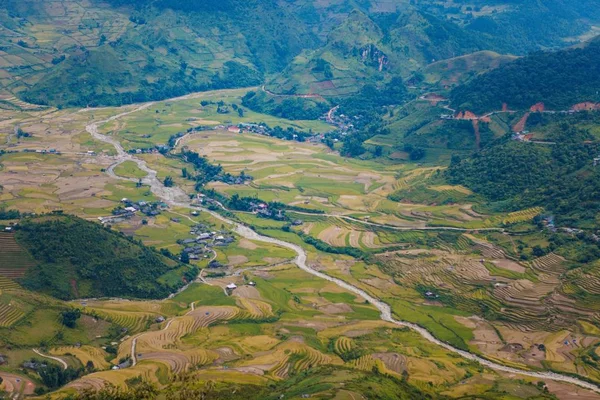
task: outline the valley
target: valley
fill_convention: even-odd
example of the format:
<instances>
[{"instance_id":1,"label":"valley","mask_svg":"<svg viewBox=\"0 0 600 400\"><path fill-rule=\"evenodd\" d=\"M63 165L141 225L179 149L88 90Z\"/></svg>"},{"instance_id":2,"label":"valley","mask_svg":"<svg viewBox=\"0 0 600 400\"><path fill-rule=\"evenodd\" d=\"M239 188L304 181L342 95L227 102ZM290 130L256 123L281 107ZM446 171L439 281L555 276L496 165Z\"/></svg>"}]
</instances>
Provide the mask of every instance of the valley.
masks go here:
<instances>
[{"instance_id":1,"label":"valley","mask_svg":"<svg viewBox=\"0 0 600 400\"><path fill-rule=\"evenodd\" d=\"M245 173L253 178L250 184L236 185L208 182L206 191L281 202L294 208L286 211L288 218L302 220L301 226L282 229L287 222L258 217L260 214L215 208L210 203L193 205L186 191L193 189L193 182L180 176L186 162L160 154L135 154L124 150L135 136L135 126L147 126L148 116L165 106L182 111L169 114L171 119L189 120L190 105L212 97L233 101L242 91L206 93L121 109L83 110L61 118L72 118L95 140L93 156L83 147L78 154L46 153L43 157L76 157L103 161L105 167L95 179L109 179L108 188L129 187L133 196L137 189L150 191L141 197L166 202L171 220L158 216L143 225L135 218L116 223L116 227L174 252L181 250L179 239L184 233L172 219L208 222L238 236L237 250L215 248L216 259L229 266L223 276L205 276L171 299L160 302L123 301L119 299L76 301L86 313L129 328L119 345L116 359L131 357L130 367L115 371L95 372L69 384L65 390L102 387L105 382L120 385L140 374L147 380L160 382L163 375L193 373L200 379L209 379L216 371L236 384L262 385L267 380L290 374L293 362L278 360L280 367L259 371L261 361L225 361L238 352L221 340L214 343L227 346L227 357L220 347L198 351L195 342L211 331L255 322L268 338L287 324L314 324L315 315L322 314L319 324L308 330L317 333L316 341L344 340L343 331L357 329L367 322L374 329L401 329L421 346L440 347L442 363L452 362L452 352L485 367L493 376L504 373L580 385L596 391L595 384L557 373L535 371L540 364L534 356L502 350L483 333L491 327L503 335L494 340L533 346L526 338L532 334L547 345L544 358L563 361L575 354L564 348L559 350L555 341L571 335L578 346L594 346L597 340L585 321L594 313L582 307L577 331L568 322L551 327L541 320L533 326L530 313L519 318L517 309L543 310L547 305L529 294L521 304L518 292L504 295L500 289L516 290L526 282L543 280L552 286L565 259L558 256L537 259L531 264L512 260L502 241L514 240L512 228L500 227L500 223L524 224L540 211L531 209L505 215L479 214L470 203L444 206L394 202L387 198L399 188L435 178L435 169L382 164L341 158L320 145L281 140L246 132L238 134L219 127L219 121L210 122L214 128L184 135L170 152L176 155L181 149L196 152L219 164L230 174ZM475 282L488 281L495 298L515 309L514 322L492 325L469 316L470 305L447 314L439 300L431 300L419 291L432 279L440 278L458 288L467 284L471 273ZM307 341L306 332L293 334L289 343L273 337L281 345L272 348L275 363L279 351L305 355L319 365L337 365L343 362ZM286 304L264 292L261 286L275 284L279 279L297 282L291 293L299 299ZM101 350L92 346L83 351L52 349L50 354L74 354L77 359L107 368ZM392 366L365 355L355 361L359 372L366 363L408 372L412 382L418 386L420 369ZM19 164L18 154L40 156L22 151L3 155L2 162L9 171ZM133 163L141 173L127 178L117 173L125 163ZM35 151L48 138L34 136L21 145ZM5 187L18 204L31 195L13 190L10 185ZM447 281L454 271L436 274L445 268L457 269L463 282ZM52 201L36 202L36 212L53 210ZM466 188L440 185L438 190L469 194ZM359 251L361 262L343 254L349 247ZM245 248L271 255L254 261ZM595 370L580 369L576 360L573 369L584 376L594 376ZM416 273L415 280L402 270L408 261ZM139 133L136 139L154 146L153 138ZM118 205L121 196L108 193L105 200ZM169 174L174 177L175 187L165 187L164 180ZM351 303L330 301L333 297L346 298L357 296ZM230 298L225 287L233 282L238 286ZM96 216L85 209L76 213L93 220ZM167 322L153 323L157 311ZM159 126L171 123L162 119L151 122ZM21 128L27 130L28 117L22 120ZM246 283L255 281L258 292ZM197 262L202 269L210 260ZM257 261L256 267L239 268ZM228 341L238 341L234 332ZM221 362L231 366L224 371ZM194 209L200 216L189 215Z\"/></svg>"},{"instance_id":2,"label":"valley","mask_svg":"<svg viewBox=\"0 0 600 400\"><path fill-rule=\"evenodd\" d=\"M354 0L186 0L7 0L0 5L0 398L67 400L302 399L561 400L600 399L600 131L598 1Z\"/></svg>"}]
</instances>

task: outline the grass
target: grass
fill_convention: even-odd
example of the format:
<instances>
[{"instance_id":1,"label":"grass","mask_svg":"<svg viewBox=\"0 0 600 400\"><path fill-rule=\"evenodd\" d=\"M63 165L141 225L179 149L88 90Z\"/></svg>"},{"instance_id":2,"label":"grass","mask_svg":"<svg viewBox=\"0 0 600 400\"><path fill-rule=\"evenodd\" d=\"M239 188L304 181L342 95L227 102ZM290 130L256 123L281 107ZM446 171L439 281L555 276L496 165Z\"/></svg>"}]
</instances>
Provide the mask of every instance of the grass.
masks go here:
<instances>
[{"instance_id":1,"label":"grass","mask_svg":"<svg viewBox=\"0 0 600 400\"><path fill-rule=\"evenodd\" d=\"M139 168L135 162L131 161L125 161L116 167L114 171L116 175L128 178L143 178L147 176L147 173Z\"/></svg>"},{"instance_id":2,"label":"grass","mask_svg":"<svg viewBox=\"0 0 600 400\"><path fill-rule=\"evenodd\" d=\"M189 304L196 301L196 306L210 305L211 306L235 306L235 299L224 294L223 290L215 286L210 286L196 283L192 283L188 288L188 289L174 297L173 301Z\"/></svg>"}]
</instances>

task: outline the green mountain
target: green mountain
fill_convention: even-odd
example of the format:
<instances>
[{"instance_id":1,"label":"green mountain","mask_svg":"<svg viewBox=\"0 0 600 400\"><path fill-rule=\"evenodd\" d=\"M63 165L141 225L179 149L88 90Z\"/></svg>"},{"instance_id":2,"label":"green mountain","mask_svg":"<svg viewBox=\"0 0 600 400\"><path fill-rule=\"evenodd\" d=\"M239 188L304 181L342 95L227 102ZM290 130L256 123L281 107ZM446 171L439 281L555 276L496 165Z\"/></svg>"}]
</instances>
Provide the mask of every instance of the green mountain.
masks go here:
<instances>
[{"instance_id":1,"label":"green mountain","mask_svg":"<svg viewBox=\"0 0 600 400\"><path fill-rule=\"evenodd\" d=\"M533 54L477 77L465 85L455 88L450 97L454 107L464 110L468 110L479 113L501 109L504 102L511 109L519 110L526 109L539 102L543 102L549 110L565 110L580 102L600 102L600 38L583 47L555 52L544 52Z\"/></svg>"},{"instance_id":2,"label":"green mountain","mask_svg":"<svg viewBox=\"0 0 600 400\"><path fill-rule=\"evenodd\" d=\"M330 33L326 45L314 51L306 51L296 58L286 69L267 84L267 88L275 93L294 94L317 93L324 96L341 96L356 93L366 84L385 84L395 76L407 77L424 66L435 61L488 48L487 42L470 37L464 30L453 24L415 10L411 9L400 13L368 15L359 11L354 11L344 23Z\"/></svg>"},{"instance_id":3,"label":"green mountain","mask_svg":"<svg viewBox=\"0 0 600 400\"><path fill-rule=\"evenodd\" d=\"M27 219L22 221L16 234L16 242L34 258L35 265L28 269L21 283L28 289L64 299L116 296L121 297L152 298L164 298L184 285L185 281L196 278L197 270L193 267L183 265L158 253L123 235L94 223L70 216L53 215Z\"/></svg>"},{"instance_id":4,"label":"green mountain","mask_svg":"<svg viewBox=\"0 0 600 400\"><path fill-rule=\"evenodd\" d=\"M462 159L455 155L446 174L450 182L467 186L475 192L484 196L495 206L505 209L520 209L528 207L541 206L554 215L561 226L572 226L582 228L594 228L596 224L596 217L600 210L600 202L598 196L600 189L600 171L594 160L600 152L600 137L588 128L597 125L600 120L596 112L567 116L534 114L531 118L530 127L538 140L531 142L513 140L510 134L496 140L480 151Z\"/></svg>"},{"instance_id":5,"label":"green mountain","mask_svg":"<svg viewBox=\"0 0 600 400\"><path fill-rule=\"evenodd\" d=\"M4 56L7 67L0 76L0 86L30 102L63 106L112 105L170 97L205 89L256 85L262 81L263 74L282 69L300 50L318 43L314 32L285 9L273 7L272 2L232 2L232 8L221 11L208 7L194 7L205 3L156 2L115 2L114 6L94 1L82 7L77 1L66 1L58 12L51 3L34 0L8 2L0 7L0 24L5 35L0 35L0 56ZM263 24L264 19L282 22L278 24Z\"/></svg>"},{"instance_id":6,"label":"green mountain","mask_svg":"<svg viewBox=\"0 0 600 400\"><path fill-rule=\"evenodd\" d=\"M185 1L181 0L90 1L83 4L74 0L57 3L38 0L5 0L0 6L0 92L8 92L30 102L64 107L110 105L160 99L213 88L255 86L267 80L267 88L277 93L319 93L330 97L357 93L365 83L384 84L394 76L408 77L415 71L433 62L482 50L521 54L537 49L561 47L583 39L599 16L593 0L586 0L580 7L561 0L515 2L510 0L443 7L433 0L410 4L405 0L387 2L363 0L341 0L333 2L266 0Z\"/></svg>"}]
</instances>

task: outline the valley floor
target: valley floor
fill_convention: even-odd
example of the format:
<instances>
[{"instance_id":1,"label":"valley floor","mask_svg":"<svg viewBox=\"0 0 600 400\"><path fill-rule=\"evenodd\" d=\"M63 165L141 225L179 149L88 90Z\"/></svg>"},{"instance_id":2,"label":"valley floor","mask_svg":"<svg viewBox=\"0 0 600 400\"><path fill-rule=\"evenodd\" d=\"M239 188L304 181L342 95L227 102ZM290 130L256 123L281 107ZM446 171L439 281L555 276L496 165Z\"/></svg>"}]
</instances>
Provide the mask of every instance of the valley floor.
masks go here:
<instances>
[{"instance_id":1,"label":"valley floor","mask_svg":"<svg viewBox=\"0 0 600 400\"><path fill-rule=\"evenodd\" d=\"M0 133L17 124L33 133L32 137L19 141L6 134L8 153L0 157L1 200L10 208L41 213L60 209L92 220L109 214L123 199L163 201L169 209L149 219L136 217L115 222L112 226L153 246L179 253L190 229L199 224L234 233L236 242L227 247L214 247L214 255L193 262L204 269L197 282L175 296L162 301L92 300L72 302L86 314L128 330L110 346L99 338L67 343L69 338L41 338L51 355L70 365L84 365L91 360L97 370L69 384L57 394L107 384L130 386L137 377L163 385L178 374L193 373L197 379L262 386L285 381L313 368L333 366L340 376L323 387L302 387L314 395L360 398L363 394L343 386L374 370L406 381L423 391L459 398L466 394L508 392L519 399L542 395L545 387L560 398L572 398L583 387L588 398L598 398L600 371L583 357L596 351L600 339L595 306L570 299L561 280L570 262L555 253L523 262L514 256L515 241L524 241L510 227L529 222L540 210L531 209L509 214L495 214L467 200L447 205L389 200L392 193L421 184L434 192L469 195L468 189L439 182L439 168L392 165L344 159L320 145L284 141L248 133L234 133L221 128L215 112L199 103L200 98L237 103L241 91L220 91L117 109L17 112L0 122ZM299 225L191 203L194 182L182 176L181 168L192 168L181 159L154 152L139 154L134 149L165 143L170 135L205 123L210 128L184 136L176 145L198 152L232 173L244 172L254 178L249 184L210 183L210 188L225 195L254 196L265 202L276 200L305 211L287 211ZM17 303L21 288L8 282L1 284L9 305ZM7 326L32 323L26 312ZM31 354L11 352L8 357L23 361ZM11 345L18 339L2 332L3 342ZM167 175L175 181L173 188L163 185ZM256 123L261 116L249 115L243 121ZM219 261L221 268L208 268L210 261ZM126 362L118 371L108 368ZM545 240L530 233L532 241Z\"/></svg>"}]
</instances>

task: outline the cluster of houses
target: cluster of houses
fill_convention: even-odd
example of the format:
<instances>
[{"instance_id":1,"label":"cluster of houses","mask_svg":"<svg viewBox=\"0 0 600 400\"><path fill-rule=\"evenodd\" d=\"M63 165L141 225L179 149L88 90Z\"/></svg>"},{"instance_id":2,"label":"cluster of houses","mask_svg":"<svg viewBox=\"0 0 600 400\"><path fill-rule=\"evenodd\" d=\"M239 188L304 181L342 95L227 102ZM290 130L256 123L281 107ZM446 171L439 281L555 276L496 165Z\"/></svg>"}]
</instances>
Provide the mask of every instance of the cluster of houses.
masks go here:
<instances>
[{"instance_id":1,"label":"cluster of houses","mask_svg":"<svg viewBox=\"0 0 600 400\"><path fill-rule=\"evenodd\" d=\"M235 283L231 283L226 286L226 290L229 295L231 295L233 291L237 289L238 287ZM248 286L255 287L256 285L257 284L253 281L249 281L251 282L248 282Z\"/></svg>"},{"instance_id":2,"label":"cluster of houses","mask_svg":"<svg viewBox=\"0 0 600 400\"><path fill-rule=\"evenodd\" d=\"M157 146L150 148L140 148L128 150L128 153L133 154L152 154L163 153L171 149L166 145L157 145Z\"/></svg>"},{"instance_id":3,"label":"cluster of houses","mask_svg":"<svg viewBox=\"0 0 600 400\"><path fill-rule=\"evenodd\" d=\"M187 254L190 260L198 260L202 258L208 258L207 253L211 252L210 247L224 247L229 245L235 241L235 238L229 233L225 231L210 231L206 225L198 224L191 228L190 234L195 235L196 237L178 241L178 243L184 246L183 252Z\"/></svg>"},{"instance_id":4,"label":"cluster of houses","mask_svg":"<svg viewBox=\"0 0 600 400\"><path fill-rule=\"evenodd\" d=\"M360 116L355 116L351 117L344 114L337 114L337 108L331 110L327 113L321 117L319 119L331 125L335 126L342 136L344 136L352 132L355 128L354 122L360 120Z\"/></svg>"},{"instance_id":5,"label":"cluster of houses","mask_svg":"<svg viewBox=\"0 0 600 400\"><path fill-rule=\"evenodd\" d=\"M121 201L122 205L113 209L111 216L98 218L100 222L104 224L109 223L113 223L123 221L131 218L138 214L138 212L150 217L154 217L160 215L162 211L168 209L168 205L163 202L151 202L141 201L135 202L123 197Z\"/></svg>"},{"instance_id":6,"label":"cluster of houses","mask_svg":"<svg viewBox=\"0 0 600 400\"><path fill-rule=\"evenodd\" d=\"M268 205L264 203L256 203L258 204L253 204L250 211L256 214L260 217L270 219L281 221L285 220L286 218L284 210L279 209L275 210L270 209Z\"/></svg>"},{"instance_id":7,"label":"cluster of houses","mask_svg":"<svg viewBox=\"0 0 600 400\"><path fill-rule=\"evenodd\" d=\"M139 212L147 216L152 217L160 215L161 211L168 209L168 205L163 202L151 202L141 201L135 202L130 200L124 197L121 201L124 205L113 210L113 215L117 215L130 214L132 216Z\"/></svg>"},{"instance_id":8,"label":"cluster of houses","mask_svg":"<svg viewBox=\"0 0 600 400\"><path fill-rule=\"evenodd\" d=\"M533 135L528 131L527 130L525 131L517 132L512 135L512 139L518 141L527 142L531 141Z\"/></svg>"}]
</instances>

